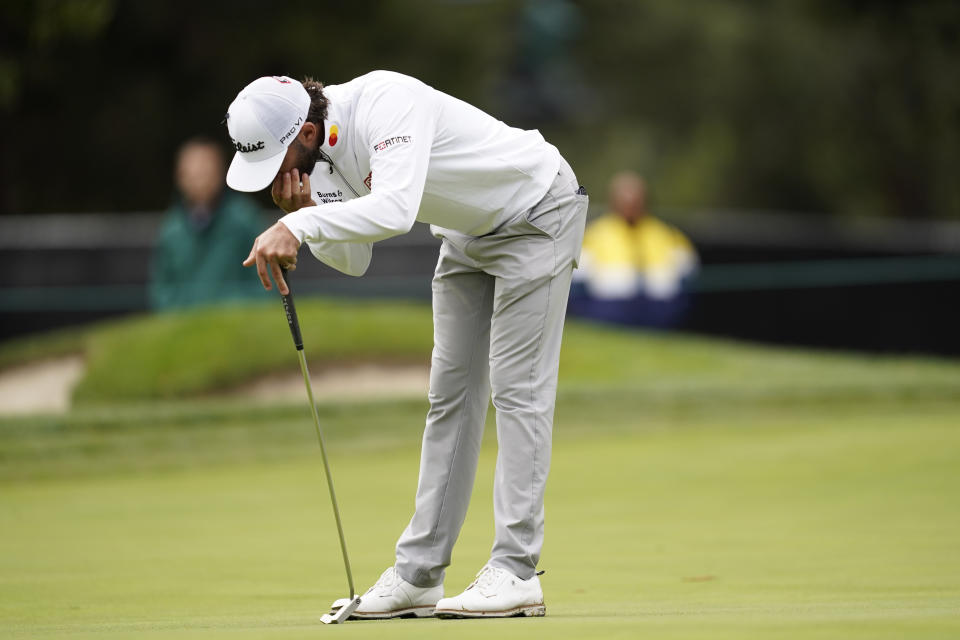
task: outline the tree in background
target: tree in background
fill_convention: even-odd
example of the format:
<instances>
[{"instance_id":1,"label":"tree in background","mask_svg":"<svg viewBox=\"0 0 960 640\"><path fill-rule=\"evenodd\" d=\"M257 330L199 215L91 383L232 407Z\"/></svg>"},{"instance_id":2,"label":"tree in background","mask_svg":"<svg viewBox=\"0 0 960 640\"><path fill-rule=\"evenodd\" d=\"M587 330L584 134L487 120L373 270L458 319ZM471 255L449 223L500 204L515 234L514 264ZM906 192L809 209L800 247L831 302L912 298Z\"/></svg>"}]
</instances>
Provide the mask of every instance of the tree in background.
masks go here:
<instances>
[{"instance_id":1,"label":"tree in background","mask_svg":"<svg viewBox=\"0 0 960 640\"><path fill-rule=\"evenodd\" d=\"M656 184L662 207L726 207L814 211L826 214L960 218L960 85L953 80L960 65L960 4L951 1L867 2L860 0L749 0L501 2L474 0L360 0L348 3L291 2L270 6L252 0L187 2L88 0L13 1L0 4L0 167L0 213L161 209L166 202L168 168L178 140L198 132L226 139L219 122L231 96L253 76L284 73L336 83L377 67L409 73L508 120L516 111L516 95L503 92L522 57L536 50L536 4L559 6L553 26L558 51L539 61L548 83L580 83L576 91L549 92L551 110L538 124L572 161L585 184L599 186L617 169L632 166Z\"/></svg>"}]
</instances>

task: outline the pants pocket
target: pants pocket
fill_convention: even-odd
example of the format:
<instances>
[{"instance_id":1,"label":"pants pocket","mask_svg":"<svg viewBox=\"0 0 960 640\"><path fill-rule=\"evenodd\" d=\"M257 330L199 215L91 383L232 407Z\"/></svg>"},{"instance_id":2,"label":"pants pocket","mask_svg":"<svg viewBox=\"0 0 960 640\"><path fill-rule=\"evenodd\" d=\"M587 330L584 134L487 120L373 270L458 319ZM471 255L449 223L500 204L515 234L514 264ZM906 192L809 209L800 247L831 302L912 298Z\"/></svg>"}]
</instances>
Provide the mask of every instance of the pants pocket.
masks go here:
<instances>
[{"instance_id":1,"label":"pants pocket","mask_svg":"<svg viewBox=\"0 0 960 640\"><path fill-rule=\"evenodd\" d=\"M550 202L553 206L544 210L531 210L525 217L526 223L544 235L556 240L560 232L561 222L559 208L554 202Z\"/></svg>"}]
</instances>

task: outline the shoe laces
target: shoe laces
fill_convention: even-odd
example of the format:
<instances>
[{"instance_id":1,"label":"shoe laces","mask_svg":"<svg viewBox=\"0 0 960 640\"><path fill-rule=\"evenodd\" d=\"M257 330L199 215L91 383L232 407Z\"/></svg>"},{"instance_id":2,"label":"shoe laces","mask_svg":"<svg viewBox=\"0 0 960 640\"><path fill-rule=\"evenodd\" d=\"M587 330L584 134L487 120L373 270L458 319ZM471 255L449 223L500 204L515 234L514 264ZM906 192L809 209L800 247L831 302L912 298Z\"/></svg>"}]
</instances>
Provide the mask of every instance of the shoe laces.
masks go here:
<instances>
[{"instance_id":1,"label":"shoe laces","mask_svg":"<svg viewBox=\"0 0 960 640\"><path fill-rule=\"evenodd\" d=\"M501 580L503 574L507 572L503 569L489 565L485 565L476 575L476 578L469 588L476 587L480 592L485 593L492 587L495 587Z\"/></svg>"},{"instance_id":2,"label":"shoe laces","mask_svg":"<svg viewBox=\"0 0 960 640\"><path fill-rule=\"evenodd\" d=\"M375 584L367 590L367 594L375 592L381 595L386 595L392 592L401 579L394 565L385 570Z\"/></svg>"}]
</instances>

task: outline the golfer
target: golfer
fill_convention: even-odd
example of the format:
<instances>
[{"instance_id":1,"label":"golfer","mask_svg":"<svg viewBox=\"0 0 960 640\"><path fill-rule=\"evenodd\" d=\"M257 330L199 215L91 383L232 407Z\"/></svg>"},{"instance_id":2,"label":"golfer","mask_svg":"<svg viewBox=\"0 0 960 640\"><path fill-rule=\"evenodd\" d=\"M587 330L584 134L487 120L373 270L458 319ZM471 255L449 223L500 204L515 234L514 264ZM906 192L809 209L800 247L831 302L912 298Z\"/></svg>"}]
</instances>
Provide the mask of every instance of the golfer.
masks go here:
<instances>
[{"instance_id":1,"label":"golfer","mask_svg":"<svg viewBox=\"0 0 960 640\"><path fill-rule=\"evenodd\" d=\"M257 191L272 185L273 201L287 214L257 238L244 265L255 266L265 289L271 289L270 274L282 294L288 292L281 269L295 269L299 247L305 242L318 260L356 277L367 271L374 242L408 232L416 221L427 223L442 242L432 286L434 334L429 397L414 515L396 545L396 561L363 596L356 618L538 616L546 612L537 570L544 534L544 495L549 466L560 345L571 276L579 258L588 200L569 165L538 132L512 128L472 106L436 90L409 76L376 70L344 84L325 86L311 79L301 83L286 77L260 77L242 90L230 106L226 122L236 153L227 175L227 184L238 191ZM495 407L499 450L494 485L495 538L489 560L462 594L444 599L443 578L469 506L489 398Z\"/></svg>"}]
</instances>

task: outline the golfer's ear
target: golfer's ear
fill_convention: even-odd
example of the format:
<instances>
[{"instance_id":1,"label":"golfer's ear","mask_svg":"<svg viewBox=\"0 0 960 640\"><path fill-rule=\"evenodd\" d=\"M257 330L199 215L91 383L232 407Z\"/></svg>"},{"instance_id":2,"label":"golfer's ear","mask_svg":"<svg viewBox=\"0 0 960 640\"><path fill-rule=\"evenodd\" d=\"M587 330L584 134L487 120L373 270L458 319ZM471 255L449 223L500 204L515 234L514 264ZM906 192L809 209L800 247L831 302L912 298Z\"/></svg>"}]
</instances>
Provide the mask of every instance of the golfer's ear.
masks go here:
<instances>
[{"instance_id":1,"label":"golfer's ear","mask_svg":"<svg viewBox=\"0 0 960 640\"><path fill-rule=\"evenodd\" d=\"M316 142L317 138L322 132L316 124L308 121L303 126L298 136L300 138L301 142L311 148Z\"/></svg>"}]
</instances>

